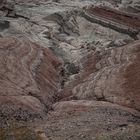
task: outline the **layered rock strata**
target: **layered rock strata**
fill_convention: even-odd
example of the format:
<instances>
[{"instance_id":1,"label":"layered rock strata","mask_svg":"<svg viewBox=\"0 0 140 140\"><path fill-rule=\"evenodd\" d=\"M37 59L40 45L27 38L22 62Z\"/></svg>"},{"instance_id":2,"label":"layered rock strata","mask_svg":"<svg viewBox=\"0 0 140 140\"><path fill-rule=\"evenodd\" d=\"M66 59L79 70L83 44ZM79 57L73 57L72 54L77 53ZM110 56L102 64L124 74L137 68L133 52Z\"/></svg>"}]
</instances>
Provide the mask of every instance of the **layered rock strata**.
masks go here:
<instances>
[{"instance_id":1,"label":"layered rock strata","mask_svg":"<svg viewBox=\"0 0 140 140\"><path fill-rule=\"evenodd\" d=\"M140 92L139 88L140 78L139 64L140 50L140 31L139 0L90 0L86 1L74 0L69 1L65 0L28 0L24 1L20 0L4 0L0 2L0 140L92 140L140 140Z\"/></svg>"},{"instance_id":2,"label":"layered rock strata","mask_svg":"<svg viewBox=\"0 0 140 140\"><path fill-rule=\"evenodd\" d=\"M22 120L27 121L36 118L40 118L44 116L49 110L52 103L53 103L58 90L60 81L59 70L61 63L50 50L44 48L40 46L35 43L30 42L27 38L22 38L6 37L0 39L0 68L1 66L0 73L0 105L1 125L3 120L6 121L12 118L18 120Z\"/></svg>"}]
</instances>

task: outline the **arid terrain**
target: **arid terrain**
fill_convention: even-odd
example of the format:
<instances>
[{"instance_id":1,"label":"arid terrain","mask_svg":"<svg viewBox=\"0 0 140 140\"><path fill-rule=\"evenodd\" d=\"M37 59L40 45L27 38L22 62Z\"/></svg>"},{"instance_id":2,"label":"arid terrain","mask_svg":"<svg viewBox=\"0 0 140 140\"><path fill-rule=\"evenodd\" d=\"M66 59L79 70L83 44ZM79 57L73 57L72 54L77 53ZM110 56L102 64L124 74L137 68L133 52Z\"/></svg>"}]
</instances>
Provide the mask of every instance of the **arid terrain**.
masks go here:
<instances>
[{"instance_id":1,"label":"arid terrain","mask_svg":"<svg viewBox=\"0 0 140 140\"><path fill-rule=\"evenodd\" d=\"M0 140L140 140L140 0L0 0Z\"/></svg>"}]
</instances>

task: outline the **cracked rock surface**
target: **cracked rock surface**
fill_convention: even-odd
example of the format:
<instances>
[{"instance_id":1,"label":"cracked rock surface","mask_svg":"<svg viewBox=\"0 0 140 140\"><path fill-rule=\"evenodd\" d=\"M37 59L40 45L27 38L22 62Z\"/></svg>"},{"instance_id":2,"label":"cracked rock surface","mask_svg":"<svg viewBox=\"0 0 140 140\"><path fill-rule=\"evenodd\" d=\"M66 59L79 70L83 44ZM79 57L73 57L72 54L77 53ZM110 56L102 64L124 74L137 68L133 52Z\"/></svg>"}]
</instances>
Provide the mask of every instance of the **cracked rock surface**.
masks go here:
<instances>
[{"instance_id":1,"label":"cracked rock surface","mask_svg":"<svg viewBox=\"0 0 140 140\"><path fill-rule=\"evenodd\" d=\"M140 4L139 0L45 0L1 0L0 3L0 140L140 140Z\"/></svg>"}]
</instances>

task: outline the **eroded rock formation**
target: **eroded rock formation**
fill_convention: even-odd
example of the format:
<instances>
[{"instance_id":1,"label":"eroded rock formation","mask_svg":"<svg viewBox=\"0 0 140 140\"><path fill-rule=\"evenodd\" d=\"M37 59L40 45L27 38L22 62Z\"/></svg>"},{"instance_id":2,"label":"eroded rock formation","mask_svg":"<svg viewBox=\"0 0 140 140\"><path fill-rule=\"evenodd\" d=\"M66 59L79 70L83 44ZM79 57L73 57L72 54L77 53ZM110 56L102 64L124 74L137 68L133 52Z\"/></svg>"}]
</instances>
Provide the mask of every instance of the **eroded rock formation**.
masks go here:
<instances>
[{"instance_id":1,"label":"eroded rock formation","mask_svg":"<svg viewBox=\"0 0 140 140\"><path fill-rule=\"evenodd\" d=\"M140 65L139 61L140 53L140 4L139 0L90 0L86 1L74 0L69 1L65 0L8 0L0 1L0 96L0 140L66 140L117 140L140 140L140 87Z\"/></svg>"},{"instance_id":2,"label":"eroded rock formation","mask_svg":"<svg viewBox=\"0 0 140 140\"><path fill-rule=\"evenodd\" d=\"M37 44L33 43L26 38L5 37L0 39L0 68L1 66L0 73L0 98L1 100L0 105L1 119L5 120L6 119L11 119L13 116L17 120L29 120L35 118L41 117L47 113L52 103L54 102L55 96L59 88L60 78L59 74L61 63L52 52L46 48L45 49Z\"/></svg>"},{"instance_id":3,"label":"eroded rock formation","mask_svg":"<svg viewBox=\"0 0 140 140\"><path fill-rule=\"evenodd\" d=\"M136 110L140 110L139 89L139 77L138 75L140 74L139 69L138 63L139 61L139 54L140 42L138 41L137 41L133 43L122 47L110 48L106 49L104 48L100 50L90 50L90 53L85 57L81 60L82 67L83 67L82 71L78 74L71 80L67 84L63 92L64 96L70 96L67 98L86 99L93 100L106 101L130 107L131 108L135 108ZM67 89L69 89L69 94L67 93Z\"/></svg>"}]
</instances>

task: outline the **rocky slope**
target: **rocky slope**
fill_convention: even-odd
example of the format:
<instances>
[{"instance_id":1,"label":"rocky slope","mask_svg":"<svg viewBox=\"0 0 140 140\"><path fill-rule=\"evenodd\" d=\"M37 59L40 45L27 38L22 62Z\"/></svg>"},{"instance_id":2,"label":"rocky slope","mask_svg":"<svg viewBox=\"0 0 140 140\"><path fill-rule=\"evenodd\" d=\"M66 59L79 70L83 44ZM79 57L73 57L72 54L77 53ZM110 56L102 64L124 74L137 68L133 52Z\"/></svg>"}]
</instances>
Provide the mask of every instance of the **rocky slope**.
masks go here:
<instances>
[{"instance_id":1,"label":"rocky slope","mask_svg":"<svg viewBox=\"0 0 140 140\"><path fill-rule=\"evenodd\" d=\"M56 91L58 90L60 78L59 77L59 67L61 63L57 59L46 47L46 49L42 48L36 44L31 42L26 39L9 37L5 37L0 39L0 50L1 48L0 55L1 69L0 71L1 77L0 81L1 85L0 84L1 107L0 105L1 115L2 119L14 117L17 119L26 120L41 116L45 113L53 101L54 96Z\"/></svg>"},{"instance_id":2,"label":"rocky slope","mask_svg":"<svg viewBox=\"0 0 140 140\"><path fill-rule=\"evenodd\" d=\"M68 1L66 0L9 0L2 0L0 3L0 140L93 140L140 140L140 87L140 65L139 61L140 55L140 4L139 0L75 0Z\"/></svg>"}]
</instances>

